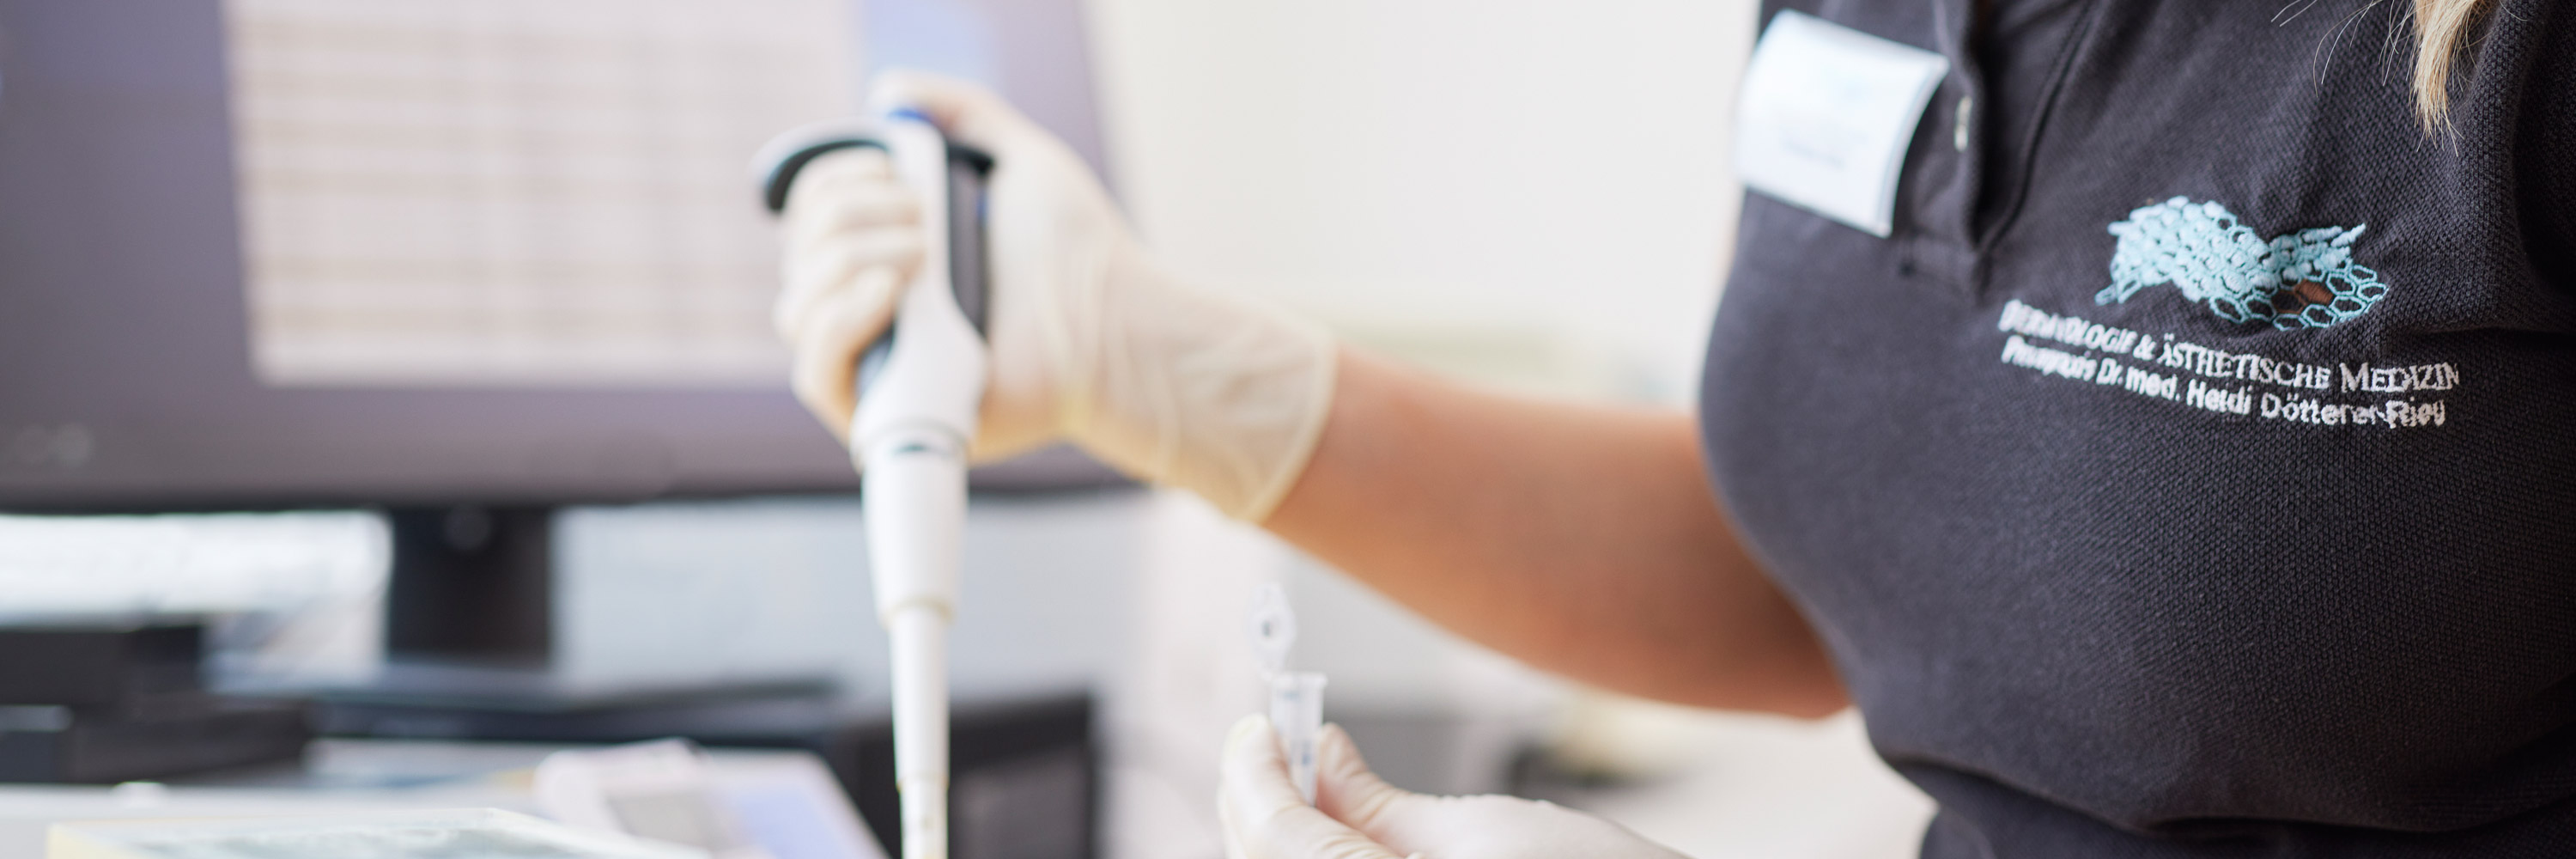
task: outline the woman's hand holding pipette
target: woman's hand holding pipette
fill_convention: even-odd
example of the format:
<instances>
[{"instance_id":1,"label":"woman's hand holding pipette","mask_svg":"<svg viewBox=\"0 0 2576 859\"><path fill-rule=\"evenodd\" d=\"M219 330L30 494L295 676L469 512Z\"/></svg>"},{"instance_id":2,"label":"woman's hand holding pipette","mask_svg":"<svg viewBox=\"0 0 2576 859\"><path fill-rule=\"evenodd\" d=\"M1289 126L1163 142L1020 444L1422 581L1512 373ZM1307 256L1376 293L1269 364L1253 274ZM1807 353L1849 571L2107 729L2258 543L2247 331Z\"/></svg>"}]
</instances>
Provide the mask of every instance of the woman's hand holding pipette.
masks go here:
<instances>
[{"instance_id":1,"label":"woman's hand holding pipette","mask_svg":"<svg viewBox=\"0 0 2576 859\"><path fill-rule=\"evenodd\" d=\"M980 461L1000 458L1066 439L1132 476L1195 491L1230 515L1253 522L1266 518L1302 472L1329 411L1337 357L1336 344L1321 328L1227 293L1186 283L1152 260L1098 181L1071 149L990 92L959 81L892 71L878 81L877 102L917 106L954 139L994 157L985 209L991 292L987 337L993 362L971 454ZM787 287L779 303L777 323L796 355L796 393L828 426L845 435L852 411L851 367L888 324L899 285L920 256L922 224L908 196L873 151L851 150L819 157L787 200Z\"/></svg>"},{"instance_id":2,"label":"woman's hand holding pipette","mask_svg":"<svg viewBox=\"0 0 2576 859\"><path fill-rule=\"evenodd\" d=\"M1253 715L1238 723L1227 739L1218 808L1225 827L1229 859L1499 859L1684 859L1680 855L1609 821L1544 802L1495 795L1453 797L1418 794L1394 788L1373 774L1339 726L1326 726L1320 739L1317 802L1309 807L1292 784L1275 735L1265 720Z\"/></svg>"}]
</instances>

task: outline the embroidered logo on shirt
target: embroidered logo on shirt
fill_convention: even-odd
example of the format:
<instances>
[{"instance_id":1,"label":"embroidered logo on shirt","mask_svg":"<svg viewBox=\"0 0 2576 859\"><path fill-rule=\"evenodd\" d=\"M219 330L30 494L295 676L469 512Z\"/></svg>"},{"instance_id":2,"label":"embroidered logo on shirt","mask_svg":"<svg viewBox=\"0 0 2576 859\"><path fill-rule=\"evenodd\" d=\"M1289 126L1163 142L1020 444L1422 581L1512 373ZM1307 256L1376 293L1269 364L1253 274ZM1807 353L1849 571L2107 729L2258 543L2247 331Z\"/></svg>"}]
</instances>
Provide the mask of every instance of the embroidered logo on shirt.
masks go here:
<instances>
[{"instance_id":1,"label":"embroidered logo on shirt","mask_svg":"<svg viewBox=\"0 0 2576 859\"><path fill-rule=\"evenodd\" d=\"M2403 428L2444 426L2448 419L2446 393L2462 385L2460 369L2448 362L2389 365L2368 362L2315 364L2223 350L2177 337L2108 325L2073 315L2052 313L2014 299L2004 305L1995 327L2005 335L2000 362L2100 388L2223 414L2310 425Z\"/></svg>"},{"instance_id":2,"label":"embroidered logo on shirt","mask_svg":"<svg viewBox=\"0 0 2576 859\"><path fill-rule=\"evenodd\" d=\"M2389 291L2375 271L2352 260L2351 245L2367 226L2313 228L2264 239L2221 204L2178 197L2139 209L2107 228L2118 240L2110 268L2114 283L2095 295L2096 304L2123 302L2145 287L2171 284L2189 300L2206 304L2218 317L2235 322L2267 322L2279 329L2325 328L2365 313Z\"/></svg>"}]
</instances>

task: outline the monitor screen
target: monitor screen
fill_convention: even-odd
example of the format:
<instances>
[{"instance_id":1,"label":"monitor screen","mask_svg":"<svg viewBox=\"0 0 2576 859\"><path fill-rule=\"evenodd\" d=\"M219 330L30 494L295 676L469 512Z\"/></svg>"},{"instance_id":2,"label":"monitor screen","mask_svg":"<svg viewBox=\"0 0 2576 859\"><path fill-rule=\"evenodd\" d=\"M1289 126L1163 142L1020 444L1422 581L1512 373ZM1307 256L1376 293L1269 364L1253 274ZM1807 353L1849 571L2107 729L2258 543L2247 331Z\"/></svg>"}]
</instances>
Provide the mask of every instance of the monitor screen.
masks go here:
<instances>
[{"instance_id":1,"label":"monitor screen","mask_svg":"<svg viewBox=\"0 0 2576 859\"><path fill-rule=\"evenodd\" d=\"M1099 164L1087 54L1076 0L335 0L0 0L0 508L42 510L330 504L621 500L661 495L855 489L847 457L785 391L786 356L770 326L779 245L751 187L749 156L769 135L805 121L854 112L872 65L923 65L993 84ZM1060 460L1030 466L1039 477L1088 471Z\"/></svg>"}]
</instances>

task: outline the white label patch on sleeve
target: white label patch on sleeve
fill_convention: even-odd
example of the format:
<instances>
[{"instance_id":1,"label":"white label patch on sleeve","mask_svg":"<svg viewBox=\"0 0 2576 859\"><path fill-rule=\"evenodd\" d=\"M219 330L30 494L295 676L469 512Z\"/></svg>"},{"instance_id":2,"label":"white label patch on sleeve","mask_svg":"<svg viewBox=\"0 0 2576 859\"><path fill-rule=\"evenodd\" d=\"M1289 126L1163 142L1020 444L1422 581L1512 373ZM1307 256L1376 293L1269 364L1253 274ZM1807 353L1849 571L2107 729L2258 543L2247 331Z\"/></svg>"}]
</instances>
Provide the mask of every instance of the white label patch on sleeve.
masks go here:
<instances>
[{"instance_id":1,"label":"white label patch on sleeve","mask_svg":"<svg viewBox=\"0 0 2576 859\"><path fill-rule=\"evenodd\" d=\"M1904 156L1927 103L1950 65L1942 55L1861 32L1794 11L1777 13L1757 44L1743 81L1736 124L1735 167L1747 187L1880 237L1891 235L1896 190Z\"/></svg>"}]
</instances>

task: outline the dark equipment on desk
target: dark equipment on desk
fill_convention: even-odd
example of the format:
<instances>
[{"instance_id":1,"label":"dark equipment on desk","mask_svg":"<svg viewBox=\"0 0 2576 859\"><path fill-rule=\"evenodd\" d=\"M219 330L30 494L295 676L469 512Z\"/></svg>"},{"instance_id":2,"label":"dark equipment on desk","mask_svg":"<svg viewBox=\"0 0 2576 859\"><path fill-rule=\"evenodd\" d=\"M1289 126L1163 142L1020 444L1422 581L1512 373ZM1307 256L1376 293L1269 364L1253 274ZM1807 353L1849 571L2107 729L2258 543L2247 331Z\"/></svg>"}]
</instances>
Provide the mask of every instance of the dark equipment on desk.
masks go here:
<instances>
[{"instance_id":1,"label":"dark equipment on desk","mask_svg":"<svg viewBox=\"0 0 2576 859\"><path fill-rule=\"evenodd\" d=\"M203 626L195 621L146 620L90 620L0 626L0 782L111 783L294 759L313 735L304 706L296 702L228 697L209 693L200 682Z\"/></svg>"}]
</instances>

